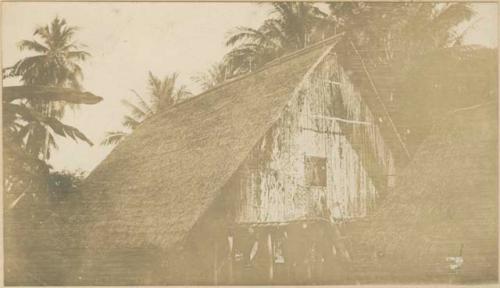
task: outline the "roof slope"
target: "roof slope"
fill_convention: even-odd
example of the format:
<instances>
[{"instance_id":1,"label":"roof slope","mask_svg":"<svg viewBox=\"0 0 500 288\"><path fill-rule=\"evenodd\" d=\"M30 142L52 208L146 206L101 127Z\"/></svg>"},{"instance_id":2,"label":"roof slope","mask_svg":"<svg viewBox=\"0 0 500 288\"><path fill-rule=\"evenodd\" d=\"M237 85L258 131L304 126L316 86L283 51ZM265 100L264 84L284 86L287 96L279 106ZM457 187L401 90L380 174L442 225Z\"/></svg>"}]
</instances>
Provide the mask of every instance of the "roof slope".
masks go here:
<instances>
[{"instance_id":1,"label":"roof slope","mask_svg":"<svg viewBox=\"0 0 500 288\"><path fill-rule=\"evenodd\" d=\"M448 281L448 268L446 257L463 255L464 265L457 279L462 282L497 280L498 247L497 242L498 212L497 175L498 143L497 102L494 100L481 106L477 105L455 111L446 115L420 147L409 165L399 178L395 191L388 196L361 237L357 249L367 251L366 258L358 258L358 277L367 281L396 281L399 276L401 281Z\"/></svg>"},{"instance_id":2,"label":"roof slope","mask_svg":"<svg viewBox=\"0 0 500 288\"><path fill-rule=\"evenodd\" d=\"M87 219L89 240L88 246L96 248L106 245L124 245L137 247L145 245L167 248L183 238L215 198L219 190L229 179L257 142L280 116L281 112L295 93L302 80L334 46L339 37L334 37L309 48L274 61L259 71L233 80L177 105L171 109L156 115L144 123L111 152L109 156L89 175L82 189L87 196L87 206L91 219Z\"/></svg>"}]
</instances>

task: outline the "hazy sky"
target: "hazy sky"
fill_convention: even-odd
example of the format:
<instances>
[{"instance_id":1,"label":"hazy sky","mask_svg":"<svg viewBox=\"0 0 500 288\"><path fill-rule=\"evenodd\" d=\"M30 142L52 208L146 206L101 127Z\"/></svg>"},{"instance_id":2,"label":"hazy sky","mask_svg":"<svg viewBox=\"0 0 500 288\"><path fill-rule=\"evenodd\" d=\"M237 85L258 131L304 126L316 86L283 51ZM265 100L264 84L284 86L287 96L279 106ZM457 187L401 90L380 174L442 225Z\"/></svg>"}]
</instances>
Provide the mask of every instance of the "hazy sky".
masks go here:
<instances>
[{"instance_id":1,"label":"hazy sky","mask_svg":"<svg viewBox=\"0 0 500 288\"><path fill-rule=\"evenodd\" d=\"M35 27L49 23L57 15L64 18L72 25L81 27L75 37L78 41L87 45L87 49L92 55L88 62L82 65L85 77L83 81L83 88L105 98L97 105L83 106L77 111L68 113L65 117L64 122L77 127L87 135L95 144L92 148L85 144L59 138L60 149L54 153L50 162L57 169L91 171L113 148L98 145L107 131L120 130L122 117L128 110L120 103L121 99L134 99L130 89L134 89L141 94L146 94L147 71L162 76L177 71L180 75L179 81L196 93L200 90L189 78L207 70L211 64L221 59L227 50L224 45L226 33L236 26L258 26L269 13L266 7L250 3L129 3L3 3L2 20L2 60L4 67L12 65L19 59L30 54L17 50L17 43L23 39L31 39ZM475 6L478 20L466 39L466 44L479 44L492 47L497 47L497 4L477 4ZM18 85L17 80L4 81L4 85Z\"/></svg>"}]
</instances>

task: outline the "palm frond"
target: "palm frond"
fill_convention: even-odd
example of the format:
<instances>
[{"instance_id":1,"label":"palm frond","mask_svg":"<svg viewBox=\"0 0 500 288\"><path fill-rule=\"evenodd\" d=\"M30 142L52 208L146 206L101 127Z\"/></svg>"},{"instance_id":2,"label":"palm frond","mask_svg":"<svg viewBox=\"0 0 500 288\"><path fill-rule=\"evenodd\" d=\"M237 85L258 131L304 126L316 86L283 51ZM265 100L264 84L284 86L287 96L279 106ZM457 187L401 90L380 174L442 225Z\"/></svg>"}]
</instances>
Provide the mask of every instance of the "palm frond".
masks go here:
<instances>
[{"instance_id":1,"label":"palm frond","mask_svg":"<svg viewBox=\"0 0 500 288\"><path fill-rule=\"evenodd\" d=\"M57 87L41 86L7 86L2 89L4 102L10 102L19 99L35 100L33 99L42 100L47 102L56 101L64 101L68 103L79 104L96 104L104 99L89 92L82 92L74 89Z\"/></svg>"},{"instance_id":2,"label":"palm frond","mask_svg":"<svg viewBox=\"0 0 500 288\"><path fill-rule=\"evenodd\" d=\"M122 121L122 125L132 130L136 128L145 120L151 117L157 112L173 105L176 100L190 97L191 94L184 85L176 89L176 80L178 76L176 73L167 76L162 80L151 72L148 72L148 85L150 100L150 104L138 93L134 90L131 90L137 99L136 103L126 100L122 100L122 104L128 107L130 111L130 115L125 115Z\"/></svg>"},{"instance_id":3,"label":"palm frond","mask_svg":"<svg viewBox=\"0 0 500 288\"><path fill-rule=\"evenodd\" d=\"M87 138L81 131L74 127L69 125L64 124L57 119L53 117L50 117L46 119L45 123L57 134L63 137L69 137L75 141L81 140L87 143L88 145L93 146L93 144L90 139Z\"/></svg>"},{"instance_id":4,"label":"palm frond","mask_svg":"<svg viewBox=\"0 0 500 288\"><path fill-rule=\"evenodd\" d=\"M144 119L148 117L148 116L152 114L147 112L149 111L145 111L136 105L125 99L124 99L120 102L124 105L129 109L132 116L133 117L137 119Z\"/></svg>"},{"instance_id":5,"label":"palm frond","mask_svg":"<svg viewBox=\"0 0 500 288\"><path fill-rule=\"evenodd\" d=\"M129 135L129 133L122 131L109 131L111 132L107 132L105 138L101 141L101 145L108 146L115 145L122 141L125 137Z\"/></svg>"},{"instance_id":6,"label":"palm frond","mask_svg":"<svg viewBox=\"0 0 500 288\"><path fill-rule=\"evenodd\" d=\"M84 51L70 51L65 53L66 54L66 58L70 60L73 59L80 61L84 61L89 57L92 55L88 52Z\"/></svg>"},{"instance_id":7,"label":"palm frond","mask_svg":"<svg viewBox=\"0 0 500 288\"><path fill-rule=\"evenodd\" d=\"M4 111L8 111L8 113L13 113L18 115L22 120L26 122L33 128L30 129L37 129L41 127L46 126L50 127L55 133L63 137L69 137L76 141L81 140L93 146L93 144L83 133L76 128L62 123L57 118L49 116L45 116L26 106L21 104L4 103ZM25 128L22 133L27 133Z\"/></svg>"},{"instance_id":8,"label":"palm frond","mask_svg":"<svg viewBox=\"0 0 500 288\"><path fill-rule=\"evenodd\" d=\"M35 30L33 35L35 36L39 35L45 42L47 44L49 44L49 42L51 34L48 26L47 25L45 26L41 26L36 29Z\"/></svg>"},{"instance_id":9,"label":"palm frond","mask_svg":"<svg viewBox=\"0 0 500 288\"><path fill-rule=\"evenodd\" d=\"M64 47L63 43L64 44L71 40L73 36L79 29L79 28L75 26L70 26L72 27L64 27L60 34L59 41L61 44L59 47Z\"/></svg>"},{"instance_id":10,"label":"palm frond","mask_svg":"<svg viewBox=\"0 0 500 288\"><path fill-rule=\"evenodd\" d=\"M242 27L237 27L231 31L226 41L226 45L234 48L224 56L225 63L230 63L230 67L229 71L231 75L240 74L248 72L263 65L271 60L284 54L304 47L312 40L322 37L313 37L312 35L316 30L319 25L325 26L327 15L313 3L299 2L273 2L261 4L271 6L270 18L266 19L258 28Z\"/></svg>"},{"instance_id":11,"label":"palm frond","mask_svg":"<svg viewBox=\"0 0 500 288\"><path fill-rule=\"evenodd\" d=\"M227 63L222 62L218 62L210 67L208 71L204 73L200 73L190 78L195 82L204 90L207 90L225 81L227 76L229 76L227 72L229 71Z\"/></svg>"},{"instance_id":12,"label":"palm frond","mask_svg":"<svg viewBox=\"0 0 500 288\"><path fill-rule=\"evenodd\" d=\"M226 41L226 46L233 46L238 43L244 41L256 42L260 42L267 37L260 31L249 27L245 27L239 26L240 27L236 27L233 31L231 31L229 36L227 40Z\"/></svg>"},{"instance_id":13,"label":"palm frond","mask_svg":"<svg viewBox=\"0 0 500 288\"><path fill-rule=\"evenodd\" d=\"M12 67L12 74L15 76L23 76L30 71L34 70L38 70L40 69L36 69L38 63L42 63L45 61L46 57L45 55L37 55L35 56L27 57L16 62Z\"/></svg>"},{"instance_id":14,"label":"palm frond","mask_svg":"<svg viewBox=\"0 0 500 288\"><path fill-rule=\"evenodd\" d=\"M56 150L60 148L59 147L56 142L54 136L52 134L48 134L48 145ZM47 157L50 158L50 155ZM49 150L50 152L50 149Z\"/></svg>"},{"instance_id":15,"label":"palm frond","mask_svg":"<svg viewBox=\"0 0 500 288\"><path fill-rule=\"evenodd\" d=\"M183 100L184 100L193 96L193 92L192 94L187 87L188 86L183 85L179 87L175 93L174 101L172 102L177 102Z\"/></svg>"},{"instance_id":16,"label":"palm frond","mask_svg":"<svg viewBox=\"0 0 500 288\"><path fill-rule=\"evenodd\" d=\"M23 40L18 43L18 46L21 51L26 49L41 53L47 53L49 50L49 48L43 45L36 41L32 40Z\"/></svg>"},{"instance_id":17,"label":"palm frond","mask_svg":"<svg viewBox=\"0 0 500 288\"><path fill-rule=\"evenodd\" d=\"M139 126L144 119L141 120L135 119L132 117L128 115L126 115L123 120L121 124L128 128L129 128L132 130L133 130Z\"/></svg>"},{"instance_id":18,"label":"palm frond","mask_svg":"<svg viewBox=\"0 0 500 288\"><path fill-rule=\"evenodd\" d=\"M145 112L145 114L151 115L155 113L154 112L152 108L144 99L139 93L132 89L131 88L131 92L135 95L139 105L140 105L139 109Z\"/></svg>"},{"instance_id":19,"label":"palm frond","mask_svg":"<svg viewBox=\"0 0 500 288\"><path fill-rule=\"evenodd\" d=\"M450 42L454 42L457 36L453 28L458 27L456 26L465 21L469 21L474 15L474 10L466 3L449 3L446 7L439 11L435 18L429 23L430 27L434 31L434 35L441 38L436 39L444 45Z\"/></svg>"}]
</instances>

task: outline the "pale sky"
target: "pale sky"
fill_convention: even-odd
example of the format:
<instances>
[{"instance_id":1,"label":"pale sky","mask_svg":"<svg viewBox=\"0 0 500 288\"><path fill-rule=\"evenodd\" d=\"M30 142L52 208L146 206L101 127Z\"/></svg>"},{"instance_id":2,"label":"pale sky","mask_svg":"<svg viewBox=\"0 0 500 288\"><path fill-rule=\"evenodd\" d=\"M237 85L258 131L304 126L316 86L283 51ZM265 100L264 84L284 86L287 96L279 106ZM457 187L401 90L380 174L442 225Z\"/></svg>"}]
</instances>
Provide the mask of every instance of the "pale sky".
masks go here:
<instances>
[{"instance_id":1,"label":"pale sky","mask_svg":"<svg viewBox=\"0 0 500 288\"><path fill-rule=\"evenodd\" d=\"M29 53L17 50L17 43L23 39L31 39L35 27L49 23L57 15L66 19L70 25L81 27L75 37L79 42L85 43L92 56L82 67L85 77L82 83L84 89L105 98L102 102L95 105L83 105L78 111L68 112L62 122L78 127L96 144L92 147L61 138L57 139L60 149L54 152L50 163L57 169L90 171L105 158L112 148L99 145L107 131L120 130L122 117L128 111L121 103L122 99L134 99L130 89L134 89L142 94L146 94L147 71L151 71L161 77L173 72L180 73L179 84L185 84L195 93L200 92L197 86L191 81L191 77L206 70L215 62L220 60L227 50L224 45L226 33L231 29L237 26L257 27L268 15L268 10L264 6L251 3L139 3L135 2L119 3L3 3L2 20L2 64L8 67ZM466 39L466 44L478 44L491 47L497 47L497 5L490 3L475 3L478 20ZM4 85L19 85L15 79L4 80Z\"/></svg>"}]
</instances>

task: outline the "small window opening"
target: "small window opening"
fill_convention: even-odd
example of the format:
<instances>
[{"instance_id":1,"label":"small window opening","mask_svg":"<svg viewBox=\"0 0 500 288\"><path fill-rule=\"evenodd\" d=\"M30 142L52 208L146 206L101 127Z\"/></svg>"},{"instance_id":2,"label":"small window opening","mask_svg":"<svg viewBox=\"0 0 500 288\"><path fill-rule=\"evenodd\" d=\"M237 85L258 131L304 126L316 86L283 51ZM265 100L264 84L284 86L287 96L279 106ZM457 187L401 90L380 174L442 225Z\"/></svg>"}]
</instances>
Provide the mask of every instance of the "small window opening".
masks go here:
<instances>
[{"instance_id":1,"label":"small window opening","mask_svg":"<svg viewBox=\"0 0 500 288\"><path fill-rule=\"evenodd\" d=\"M327 183L327 179L326 158L321 157L305 156L305 181L308 186L326 187Z\"/></svg>"}]
</instances>

